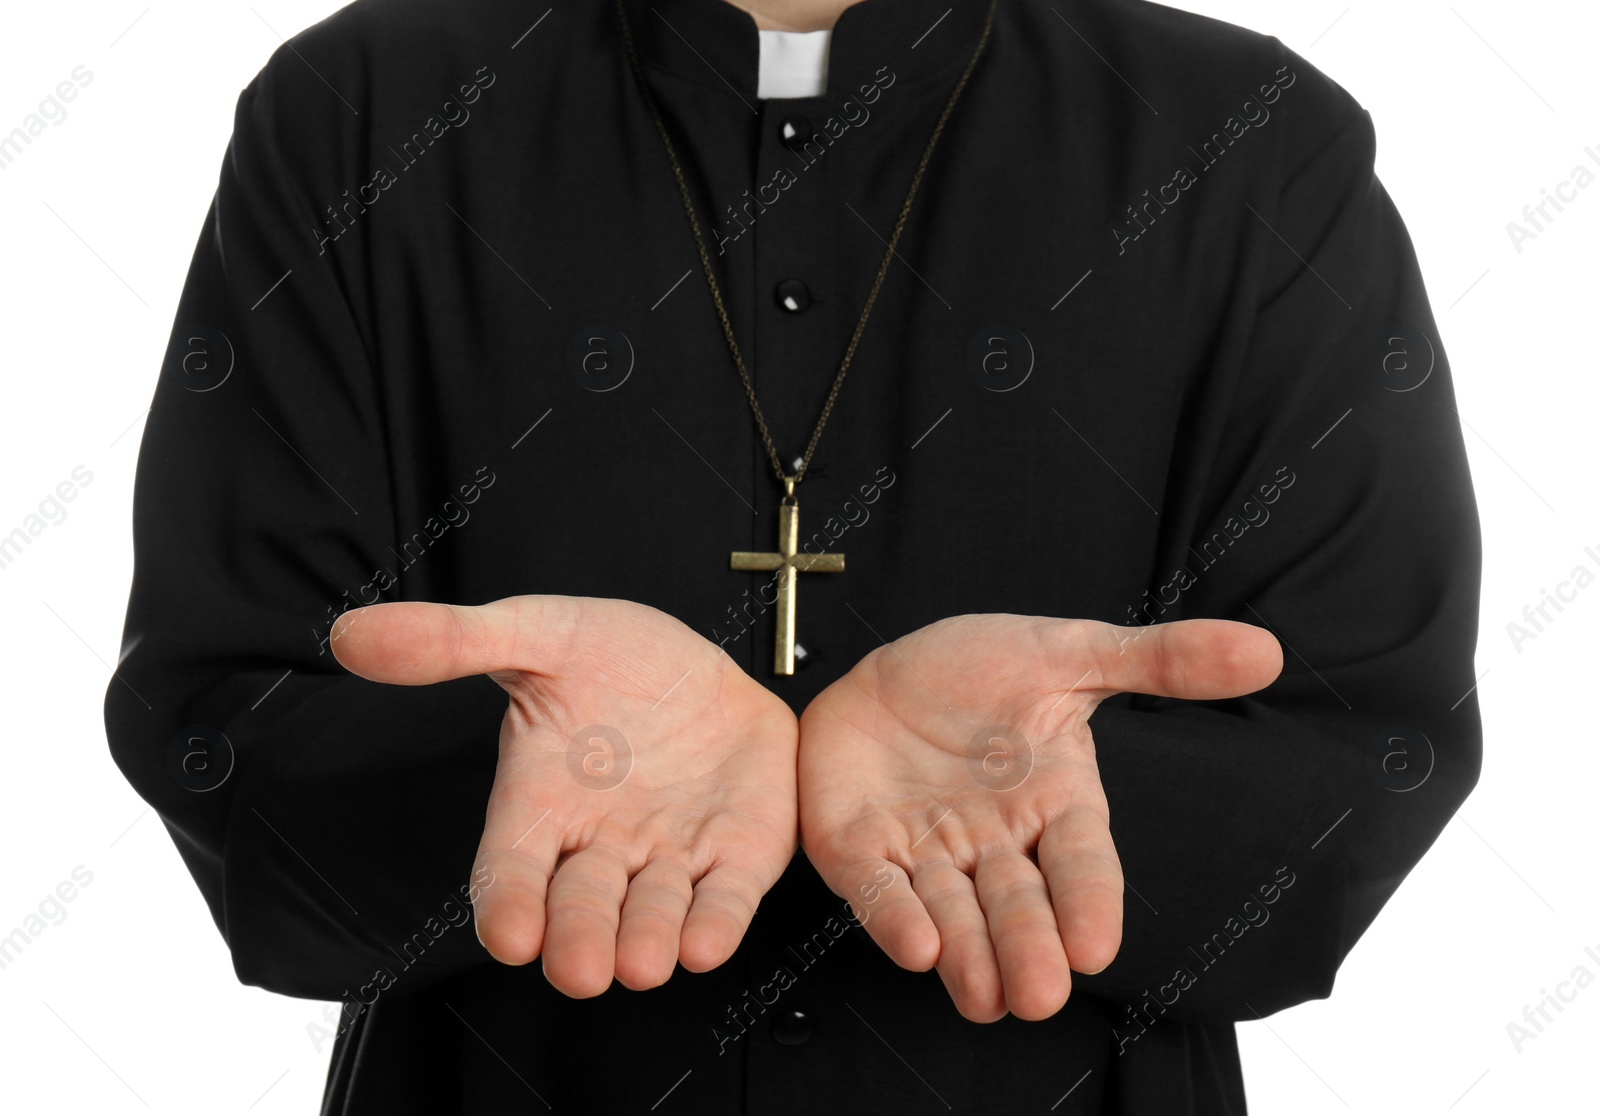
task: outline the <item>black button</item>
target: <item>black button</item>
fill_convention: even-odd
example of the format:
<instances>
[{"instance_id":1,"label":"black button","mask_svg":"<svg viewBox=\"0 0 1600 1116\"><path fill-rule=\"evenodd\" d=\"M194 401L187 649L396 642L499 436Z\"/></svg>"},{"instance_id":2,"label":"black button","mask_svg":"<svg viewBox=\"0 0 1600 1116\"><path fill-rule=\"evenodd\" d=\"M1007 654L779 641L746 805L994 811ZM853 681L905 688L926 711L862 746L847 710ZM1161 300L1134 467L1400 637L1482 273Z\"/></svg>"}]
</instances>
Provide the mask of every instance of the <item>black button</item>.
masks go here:
<instances>
[{"instance_id":1,"label":"black button","mask_svg":"<svg viewBox=\"0 0 1600 1116\"><path fill-rule=\"evenodd\" d=\"M806 476L821 478L827 476L827 465L814 462L806 470ZM798 456L791 462L790 468L791 472L798 472L803 463L803 458Z\"/></svg>"},{"instance_id":2,"label":"black button","mask_svg":"<svg viewBox=\"0 0 1600 1116\"><path fill-rule=\"evenodd\" d=\"M779 1044L787 1046L798 1046L804 1044L810 1036L812 1029L811 1018L803 1011L794 1010L780 1013L774 1017L772 1024L772 1036Z\"/></svg>"},{"instance_id":3,"label":"black button","mask_svg":"<svg viewBox=\"0 0 1600 1116\"><path fill-rule=\"evenodd\" d=\"M779 127L780 137L785 144L792 147L798 147L810 139L812 132L810 124L806 117L796 114L785 117L781 122Z\"/></svg>"},{"instance_id":4,"label":"black button","mask_svg":"<svg viewBox=\"0 0 1600 1116\"><path fill-rule=\"evenodd\" d=\"M798 279L789 279L779 283L775 292L776 301L781 308L790 313L802 313L812 305L812 296L806 284Z\"/></svg>"}]
</instances>

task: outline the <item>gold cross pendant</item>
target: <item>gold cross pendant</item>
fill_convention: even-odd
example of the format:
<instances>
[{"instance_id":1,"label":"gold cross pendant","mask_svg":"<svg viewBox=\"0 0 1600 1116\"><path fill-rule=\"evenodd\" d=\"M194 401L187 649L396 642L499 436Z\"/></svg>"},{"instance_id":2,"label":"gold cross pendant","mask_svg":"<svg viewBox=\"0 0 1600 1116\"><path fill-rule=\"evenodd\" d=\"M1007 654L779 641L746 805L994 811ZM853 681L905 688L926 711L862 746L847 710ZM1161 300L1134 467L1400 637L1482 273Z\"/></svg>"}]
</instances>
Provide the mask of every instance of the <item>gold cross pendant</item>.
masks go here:
<instances>
[{"instance_id":1,"label":"gold cross pendant","mask_svg":"<svg viewBox=\"0 0 1600 1116\"><path fill-rule=\"evenodd\" d=\"M777 675L789 676L794 673L798 576L799 572L842 573L846 567L843 554L811 554L798 552L799 522L798 506L793 494L793 478L785 478L786 495L779 507L779 552L733 552L729 568L738 571L778 571L778 586L774 670Z\"/></svg>"}]
</instances>

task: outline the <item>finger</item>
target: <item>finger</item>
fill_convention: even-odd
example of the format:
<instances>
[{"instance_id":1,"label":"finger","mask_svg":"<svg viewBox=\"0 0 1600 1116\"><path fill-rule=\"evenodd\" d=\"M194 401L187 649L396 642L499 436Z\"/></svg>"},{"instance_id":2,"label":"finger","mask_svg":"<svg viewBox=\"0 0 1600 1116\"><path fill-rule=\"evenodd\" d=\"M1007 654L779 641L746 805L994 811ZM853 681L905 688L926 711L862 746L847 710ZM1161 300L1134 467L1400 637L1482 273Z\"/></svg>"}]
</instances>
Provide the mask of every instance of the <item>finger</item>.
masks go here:
<instances>
[{"instance_id":1,"label":"finger","mask_svg":"<svg viewBox=\"0 0 1600 1116\"><path fill-rule=\"evenodd\" d=\"M550 865L539 864L535 859L514 852L480 850L474 868L473 881L481 888L473 906L476 932L480 942L497 961L514 966L527 964L541 953L545 941L547 893L554 857L550 856Z\"/></svg>"},{"instance_id":2,"label":"finger","mask_svg":"<svg viewBox=\"0 0 1600 1116\"><path fill-rule=\"evenodd\" d=\"M1062 813L1047 826L1038 845L1039 866L1046 880L1062 944L1072 970L1087 974L1099 973L1111 963L1121 945L1124 910L1124 883L1120 864L1105 817L1086 808Z\"/></svg>"},{"instance_id":3,"label":"finger","mask_svg":"<svg viewBox=\"0 0 1600 1116\"><path fill-rule=\"evenodd\" d=\"M1069 968L1044 879L1026 855L1014 849L988 855L979 860L975 877L977 893L984 912L997 959L1008 1010L1022 1020L1039 1020L1051 1016L1065 1004L1071 988Z\"/></svg>"},{"instance_id":4,"label":"finger","mask_svg":"<svg viewBox=\"0 0 1600 1116\"><path fill-rule=\"evenodd\" d=\"M544 943L548 887L562 851L564 823L560 815L534 795L519 794L517 781L506 781L499 771L485 812L484 828L475 860L474 881L481 892L473 904L479 940L499 962L514 965L527 964L541 953ZM486 873L491 885L479 884L478 873Z\"/></svg>"},{"instance_id":5,"label":"finger","mask_svg":"<svg viewBox=\"0 0 1600 1116\"><path fill-rule=\"evenodd\" d=\"M636 991L659 986L669 979L678 961L681 931L693 896L693 886L687 869L680 863L664 858L651 861L633 877L628 886L616 942L616 977L625 986Z\"/></svg>"},{"instance_id":6,"label":"finger","mask_svg":"<svg viewBox=\"0 0 1600 1116\"><path fill-rule=\"evenodd\" d=\"M613 981L620 911L628 885L628 873L622 860L609 850L591 847L572 855L556 872L549 889L544 955L544 972L552 985L570 997L583 998L595 996L607 990Z\"/></svg>"},{"instance_id":7,"label":"finger","mask_svg":"<svg viewBox=\"0 0 1600 1116\"><path fill-rule=\"evenodd\" d=\"M1091 621L1069 621L1058 630L1062 636L1063 672L1093 668L1100 676L1099 687L1111 692L1133 692L1191 700L1217 700L1249 694L1270 684L1283 669L1282 650L1275 636L1264 629L1230 620L1195 619L1152 625L1137 629Z\"/></svg>"},{"instance_id":8,"label":"finger","mask_svg":"<svg viewBox=\"0 0 1600 1116\"><path fill-rule=\"evenodd\" d=\"M987 923L972 880L952 863L938 863L919 867L911 884L937 929L941 942L937 970L959 1012L967 1019L981 1023L995 1022L1006 1014L1006 1003L1000 974Z\"/></svg>"},{"instance_id":9,"label":"finger","mask_svg":"<svg viewBox=\"0 0 1600 1116\"><path fill-rule=\"evenodd\" d=\"M854 918L897 965L908 970L922 972L933 968L939 960L940 950L939 930L912 886L910 877L899 865L879 857L870 857L839 868L826 880L836 894L847 900Z\"/></svg>"},{"instance_id":10,"label":"finger","mask_svg":"<svg viewBox=\"0 0 1600 1116\"><path fill-rule=\"evenodd\" d=\"M576 609L571 598L548 596L513 597L476 607L423 602L392 602L351 610L338 619L329 635L336 659L349 670L372 681L408 685L422 685L510 669L537 671L561 660Z\"/></svg>"},{"instance_id":11,"label":"finger","mask_svg":"<svg viewBox=\"0 0 1600 1116\"><path fill-rule=\"evenodd\" d=\"M685 969L697 973L711 970L727 961L738 947L763 896L775 880L734 859L715 861L693 887L693 899L684 922L679 948L679 957Z\"/></svg>"}]
</instances>

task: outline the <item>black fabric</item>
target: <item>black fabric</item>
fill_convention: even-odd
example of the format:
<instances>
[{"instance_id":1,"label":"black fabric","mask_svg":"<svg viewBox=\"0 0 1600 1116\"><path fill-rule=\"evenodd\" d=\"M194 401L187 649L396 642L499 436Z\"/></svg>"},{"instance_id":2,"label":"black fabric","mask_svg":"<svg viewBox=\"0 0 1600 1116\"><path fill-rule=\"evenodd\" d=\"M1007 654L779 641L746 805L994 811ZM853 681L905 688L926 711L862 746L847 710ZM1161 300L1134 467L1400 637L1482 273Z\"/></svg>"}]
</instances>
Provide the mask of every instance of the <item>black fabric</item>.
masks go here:
<instances>
[{"instance_id":1,"label":"black fabric","mask_svg":"<svg viewBox=\"0 0 1600 1116\"><path fill-rule=\"evenodd\" d=\"M1477 780L1481 739L1473 675L1479 530L1447 366L1404 226L1374 174L1373 124L1347 93L1273 38L1151 4L1112 0L1001 1L990 48L949 125L802 495L803 534L849 557L845 575L801 578L799 671L771 675L772 615L753 600L760 576L728 570L730 550L772 548L777 493L703 285L684 215L607 2L540 11L508 0L362 0L290 41L247 89L179 310L141 452L133 520L137 560L122 660L105 705L115 761L161 815L211 907L244 983L349 1004L323 1110L341 1116L404 1112L1008 1112L1214 1115L1246 1111L1233 1023L1328 994L1341 961ZM1046 1023L961 1021L936 977L892 967L798 856L729 965L652 991L567 1001L537 971L492 964L461 917L505 700L484 678L408 691L345 676L324 642L339 610L382 598L482 602L525 592L646 601L708 635L798 710L882 639L957 613L1005 611L1135 623L1214 615L1270 626L1289 646L1281 680L1244 700L1200 704L1118 697L1091 721L1129 890L1122 954ZM976 40L986 5L968 0L863 0L839 19L823 97L758 102L755 23L723 0L627 0L649 78L673 131L759 393L786 457L803 449L932 125ZM773 1019L801 1009L812 1031L800 1046L774 1041ZM799 114L818 130L809 155L783 143L781 124ZM774 296L783 281L802 280L813 302L791 313Z\"/></svg>"}]
</instances>

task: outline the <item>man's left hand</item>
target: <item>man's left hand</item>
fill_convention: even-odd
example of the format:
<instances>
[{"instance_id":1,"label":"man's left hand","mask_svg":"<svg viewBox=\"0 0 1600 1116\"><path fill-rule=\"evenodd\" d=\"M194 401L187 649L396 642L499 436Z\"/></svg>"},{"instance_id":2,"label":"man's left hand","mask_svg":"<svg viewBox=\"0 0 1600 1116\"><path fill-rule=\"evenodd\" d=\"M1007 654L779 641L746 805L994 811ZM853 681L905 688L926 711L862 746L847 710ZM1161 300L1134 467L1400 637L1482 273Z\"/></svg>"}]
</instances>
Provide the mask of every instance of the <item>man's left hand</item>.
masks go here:
<instances>
[{"instance_id":1,"label":"man's left hand","mask_svg":"<svg viewBox=\"0 0 1600 1116\"><path fill-rule=\"evenodd\" d=\"M1199 701L1246 695L1269 684L1283 668L1278 641L1261 628L1225 620L1188 620L1134 629L1093 621L995 614L958 616L930 625L874 651L810 703L800 722L799 799L802 843L814 866L896 964L915 971L936 967L961 1014L975 1021L1046 1018L1062 1008L1071 989L1070 970L1094 974L1110 964L1122 943L1123 883L1088 720L1100 702L1123 690Z\"/></svg>"}]
</instances>

